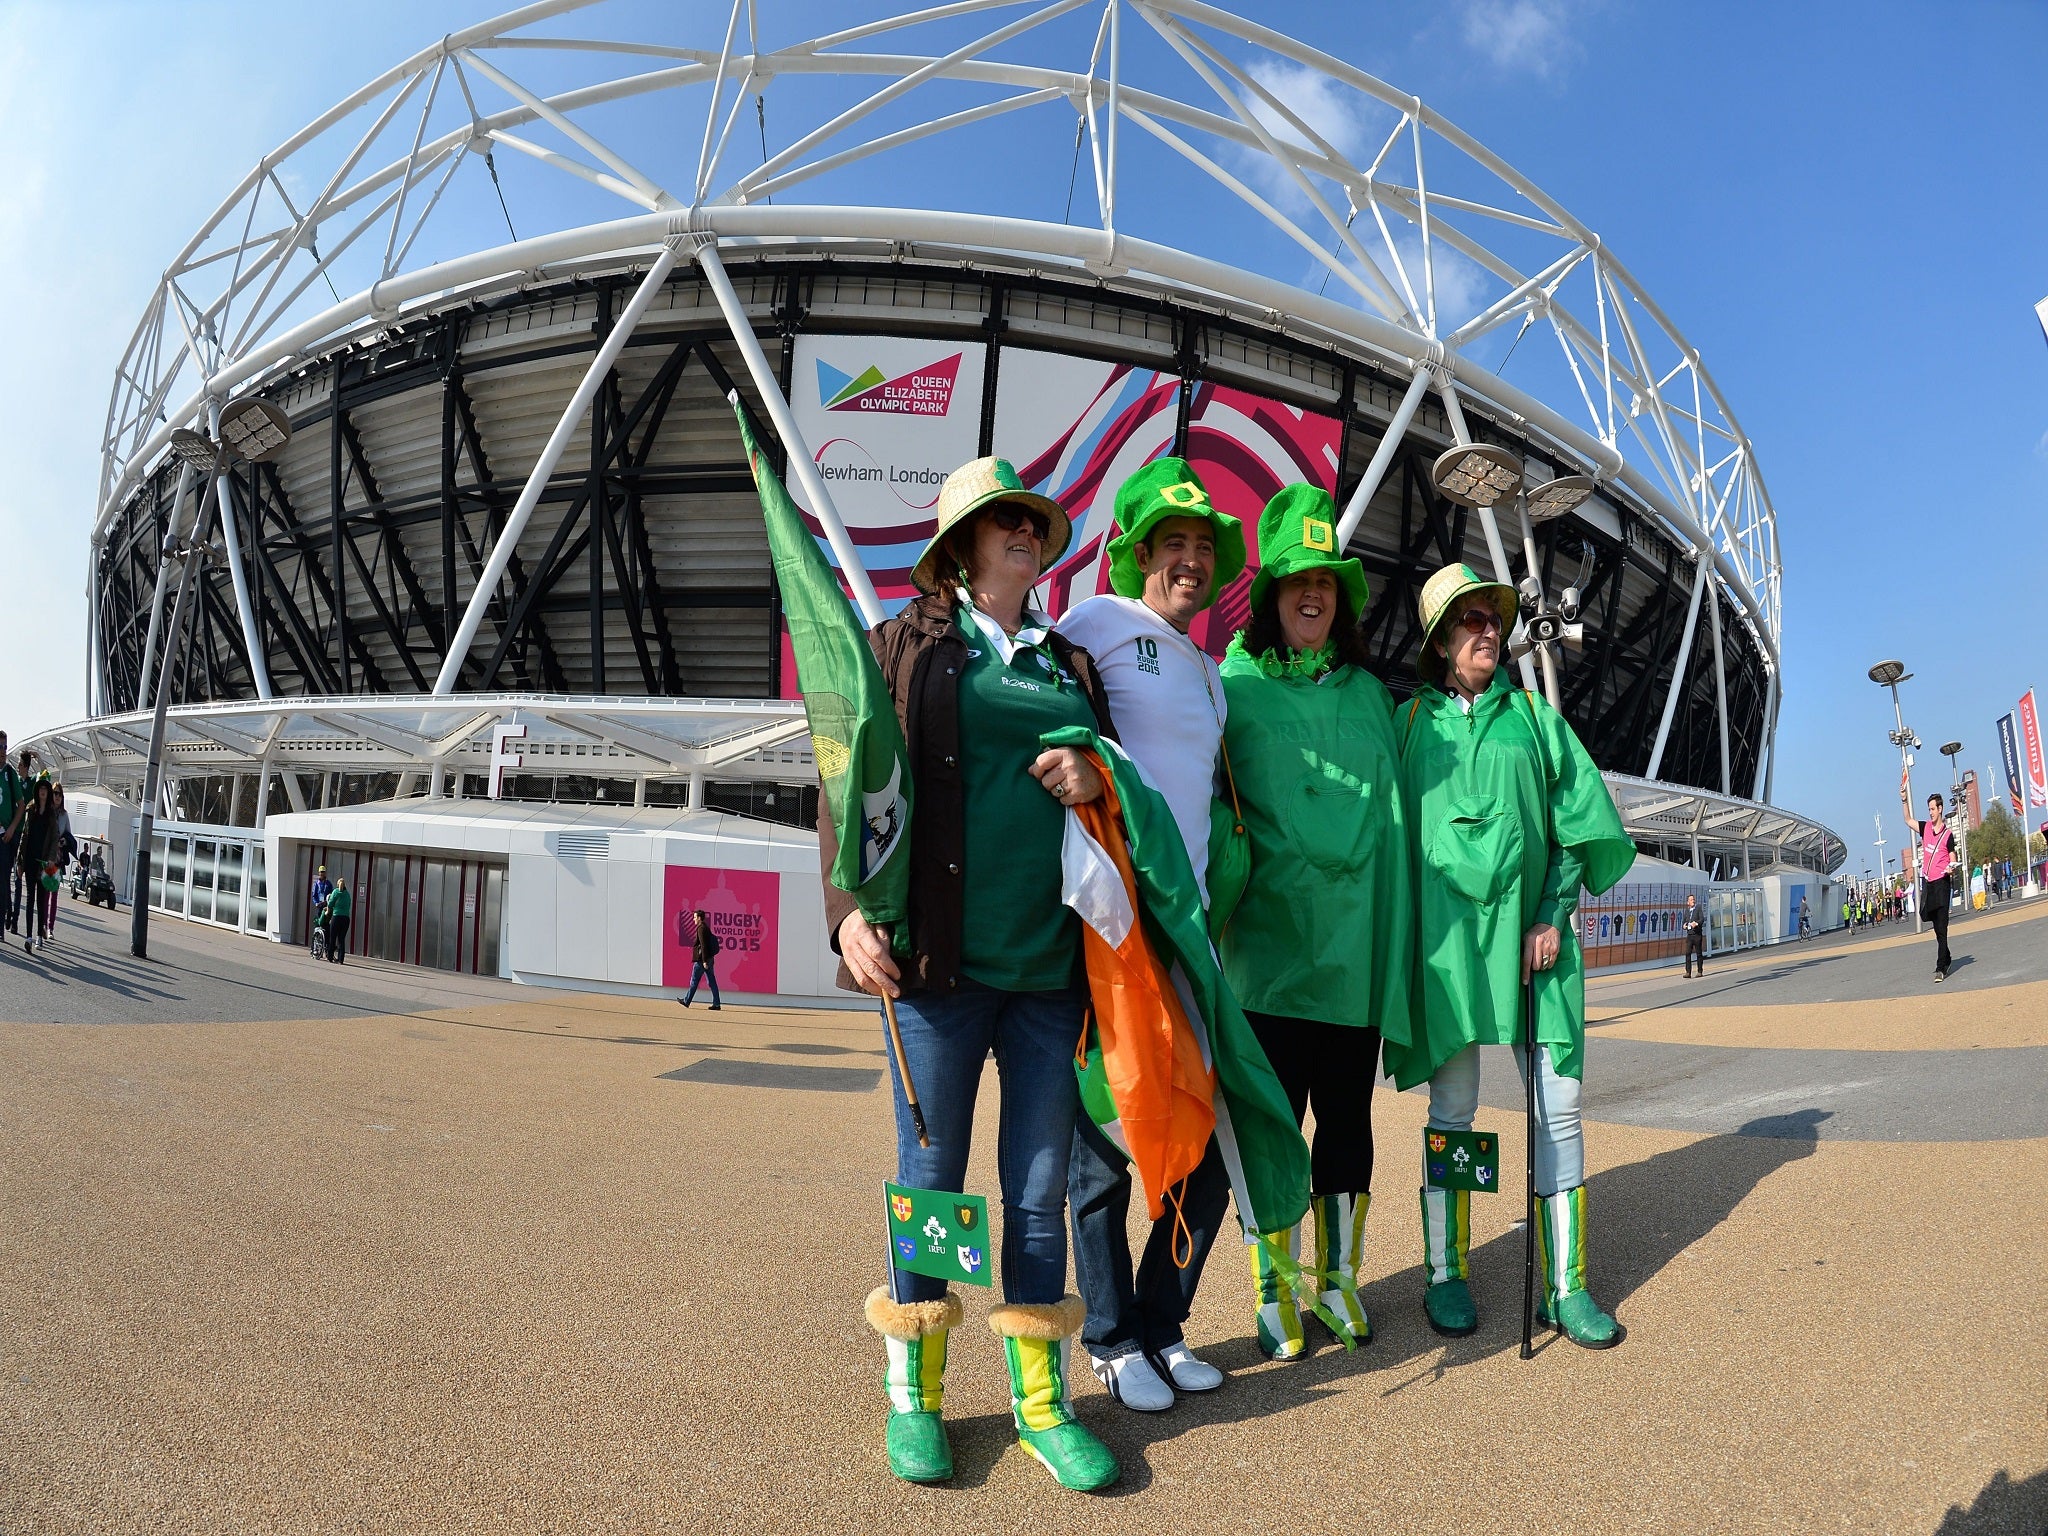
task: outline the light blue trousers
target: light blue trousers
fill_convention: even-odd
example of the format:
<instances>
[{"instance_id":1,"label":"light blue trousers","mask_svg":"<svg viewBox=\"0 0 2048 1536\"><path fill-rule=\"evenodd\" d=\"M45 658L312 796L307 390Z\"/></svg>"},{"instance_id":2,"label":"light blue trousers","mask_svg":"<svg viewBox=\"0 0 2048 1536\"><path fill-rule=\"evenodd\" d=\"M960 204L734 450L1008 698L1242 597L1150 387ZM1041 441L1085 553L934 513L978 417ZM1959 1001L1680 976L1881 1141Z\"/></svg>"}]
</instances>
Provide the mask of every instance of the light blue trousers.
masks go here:
<instances>
[{"instance_id":1,"label":"light blue trousers","mask_svg":"<svg viewBox=\"0 0 2048 1536\"><path fill-rule=\"evenodd\" d=\"M1548 1046L1539 1047L1540 1069L1537 1086L1536 1194L1547 1197L1576 1187L1584 1183L1584 1144L1581 1117L1582 1082L1555 1072ZM1480 1047L1473 1044L1447 1060L1430 1080L1429 1124L1440 1129L1470 1131L1478 1106L1481 1058ZM1514 1046L1514 1056L1526 1090L1528 1071L1524 1049Z\"/></svg>"}]
</instances>

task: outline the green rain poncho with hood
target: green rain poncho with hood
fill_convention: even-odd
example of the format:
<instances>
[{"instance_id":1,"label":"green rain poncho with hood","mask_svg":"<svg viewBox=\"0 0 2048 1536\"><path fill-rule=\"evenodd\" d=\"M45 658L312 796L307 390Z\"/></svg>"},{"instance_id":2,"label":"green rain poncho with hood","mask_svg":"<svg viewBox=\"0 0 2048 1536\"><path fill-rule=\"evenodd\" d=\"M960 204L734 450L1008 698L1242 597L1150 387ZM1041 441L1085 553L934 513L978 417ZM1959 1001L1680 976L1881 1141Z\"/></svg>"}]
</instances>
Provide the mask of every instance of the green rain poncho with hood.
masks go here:
<instances>
[{"instance_id":1,"label":"green rain poncho with hood","mask_svg":"<svg viewBox=\"0 0 2048 1536\"><path fill-rule=\"evenodd\" d=\"M1517 1044L1521 1039L1521 948L1524 931L1539 921L1557 927L1562 937L1555 967L1536 975L1537 1035L1561 1076L1582 1077L1585 1009L1583 964L1574 917L1581 885L1598 895L1623 878L1636 854L1599 772L1572 729L1547 701L1513 686L1503 665L1467 714L1454 696L1426 683L1412 702L1398 706L1393 721L1414 835L1413 854L1420 899L1413 1044L1388 1038L1385 1069L1402 1090L1425 1081L1448 1059L1470 1044Z\"/></svg>"},{"instance_id":2,"label":"green rain poncho with hood","mask_svg":"<svg viewBox=\"0 0 2048 1536\"><path fill-rule=\"evenodd\" d=\"M1362 668L1296 655L1250 656L1240 633L1220 665L1228 704L1225 742L1251 847L1249 884L1221 936L1220 951L1231 987L1246 1010L1380 1030L1389 1050L1410 1040L1414 902L1408 827L1392 728L1392 700L1383 683ZM1306 485L1283 489L1261 521L1262 583L1317 566L1336 568L1352 623L1365 604L1364 577L1355 560L1336 560L1330 497Z\"/></svg>"}]
</instances>

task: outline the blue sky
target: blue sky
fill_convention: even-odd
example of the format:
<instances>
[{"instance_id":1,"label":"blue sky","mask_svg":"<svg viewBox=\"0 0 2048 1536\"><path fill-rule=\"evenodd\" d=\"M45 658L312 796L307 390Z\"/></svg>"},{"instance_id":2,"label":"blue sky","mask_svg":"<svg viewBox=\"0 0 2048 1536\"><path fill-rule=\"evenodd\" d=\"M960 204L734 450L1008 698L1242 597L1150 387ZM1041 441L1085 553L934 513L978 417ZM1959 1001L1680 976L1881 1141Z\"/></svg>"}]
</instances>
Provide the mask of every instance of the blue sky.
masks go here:
<instances>
[{"instance_id":1,"label":"blue sky","mask_svg":"<svg viewBox=\"0 0 2048 1536\"><path fill-rule=\"evenodd\" d=\"M1979 770L1995 758L1992 720L2048 671L2039 607L2048 543L2041 512L2048 493L2048 350L2031 306L2048 292L2048 123L2037 103L2048 52L2048 8L2030 4L1686 6L1641 0L1396 0L1396 4L1260 4L1257 16L1416 94L1509 161L1596 230L1699 348L1753 441L1779 513L1784 568L1786 693L1775 798L1841 831L1858 870L1871 858L1872 813L1884 812L1890 849L1898 847L1890 704L1863 673L1883 655L1908 661L1908 718L1930 745L1914 782L1922 792L1946 776L1932 745L1959 737ZM112 370L163 266L255 160L337 99L444 32L486 17L490 0L290 6L251 3L71 4L0 4L0 290L10 295L9 344L0 358L0 454L10 469L0 522L12 643L0 668L0 724L18 736L84 712L84 551ZM1060 115L1015 157L995 134L968 141L981 162L945 168L985 185L987 205L1058 217L1073 121ZM766 36L786 41L890 8L760 0ZM552 222L583 203L500 155L514 216ZM1201 250L1299 280L1305 266L1226 222L1207 226ZM504 238L495 203L456 201L435 236L472 247ZM726 8L676 3L668 32L718 44ZM619 125L694 163L695 132L624 114ZM1133 192L1139 232L1160 235L1177 210ZM834 185L835 197L891 200L856 174ZM592 201L584 217L618 216L623 206Z\"/></svg>"}]
</instances>

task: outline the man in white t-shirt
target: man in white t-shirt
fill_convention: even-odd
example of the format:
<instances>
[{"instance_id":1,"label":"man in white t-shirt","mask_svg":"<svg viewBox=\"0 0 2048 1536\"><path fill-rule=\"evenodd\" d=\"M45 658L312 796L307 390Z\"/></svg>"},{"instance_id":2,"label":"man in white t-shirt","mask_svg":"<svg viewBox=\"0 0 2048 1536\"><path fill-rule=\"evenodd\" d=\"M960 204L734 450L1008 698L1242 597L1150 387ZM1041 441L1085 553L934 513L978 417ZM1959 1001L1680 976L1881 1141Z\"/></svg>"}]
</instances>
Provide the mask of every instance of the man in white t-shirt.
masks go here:
<instances>
[{"instance_id":1,"label":"man in white t-shirt","mask_svg":"<svg viewBox=\"0 0 2048 1536\"><path fill-rule=\"evenodd\" d=\"M1226 703L1216 663L1188 638L1190 624L1245 567L1245 540L1239 521L1217 511L1190 464L1170 456L1144 465L1117 492L1115 514L1121 533L1109 546L1111 595L1091 596L1057 622L1059 634L1090 652L1108 694L1121 745L1172 809L1199 882L1207 879L1211 802L1215 795ZM1132 1182L1128 1162L1085 1114L1078 1121L1070 1167L1069 1199L1078 1287L1088 1309L1081 1337L1097 1376L1116 1400L1140 1411L1162 1411L1174 1402L1174 1389L1200 1393L1220 1387L1224 1376L1189 1350L1182 1333L1202 1268L1229 1203L1228 1177L1215 1141L1181 1190L1183 1267L1175 1261L1175 1221L1155 1222L1134 1280L1126 1224Z\"/></svg>"}]
</instances>

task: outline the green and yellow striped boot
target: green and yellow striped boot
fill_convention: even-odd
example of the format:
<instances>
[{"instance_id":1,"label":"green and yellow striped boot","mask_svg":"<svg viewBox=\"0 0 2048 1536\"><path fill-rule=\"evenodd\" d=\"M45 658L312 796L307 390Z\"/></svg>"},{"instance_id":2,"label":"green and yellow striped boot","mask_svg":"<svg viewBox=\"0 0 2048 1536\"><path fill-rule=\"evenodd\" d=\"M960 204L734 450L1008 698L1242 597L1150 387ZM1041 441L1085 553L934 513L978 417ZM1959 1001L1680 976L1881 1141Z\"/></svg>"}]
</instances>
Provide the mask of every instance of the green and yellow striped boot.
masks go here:
<instances>
[{"instance_id":1,"label":"green and yellow striped boot","mask_svg":"<svg viewBox=\"0 0 2048 1536\"><path fill-rule=\"evenodd\" d=\"M1538 1200L1538 1261L1544 1284L1537 1314L1540 1321L1554 1325L1573 1342L1589 1349L1605 1349L1621 1343L1626 1331L1592 1299L1586 1287L1586 1193L1583 1185Z\"/></svg>"},{"instance_id":2,"label":"green and yellow striped boot","mask_svg":"<svg viewBox=\"0 0 2048 1536\"><path fill-rule=\"evenodd\" d=\"M1420 1191L1425 1254L1425 1311L1431 1327L1442 1336L1461 1337L1474 1333L1478 1325L1476 1308L1468 1286L1470 1235L1470 1190L1446 1190L1425 1186Z\"/></svg>"},{"instance_id":3,"label":"green and yellow striped boot","mask_svg":"<svg viewBox=\"0 0 2048 1536\"><path fill-rule=\"evenodd\" d=\"M1315 1225L1316 1266L1321 1278L1320 1302L1339 1322L1337 1338L1349 1348L1369 1343L1373 1332L1357 1290L1364 1227L1370 1203L1370 1194L1338 1194L1312 1197L1311 1204Z\"/></svg>"},{"instance_id":4,"label":"green and yellow striped boot","mask_svg":"<svg viewBox=\"0 0 2048 1536\"><path fill-rule=\"evenodd\" d=\"M868 1297L864 1308L868 1322L883 1336L887 1353L885 1384L891 1410L887 1427L887 1448L892 1473L913 1484L949 1481L954 1471L949 1441L940 1416L949 1331L962 1320L960 1299L949 1294L933 1302L899 1303L891 1300L886 1287L877 1287Z\"/></svg>"},{"instance_id":5,"label":"green and yellow striped boot","mask_svg":"<svg viewBox=\"0 0 2048 1536\"><path fill-rule=\"evenodd\" d=\"M1259 1348L1269 1359L1288 1362L1301 1357L1306 1348L1299 1302L1269 1245L1283 1240L1275 1233L1262 1240L1248 1237L1247 1242L1256 1294L1256 1335ZM1299 1261L1299 1227L1288 1230L1284 1240L1289 1259Z\"/></svg>"},{"instance_id":6,"label":"green and yellow striped boot","mask_svg":"<svg viewBox=\"0 0 2048 1536\"><path fill-rule=\"evenodd\" d=\"M1114 1483L1121 1472L1113 1453L1094 1434L1074 1419L1068 1397L1067 1376L1069 1341L1085 1322L1086 1308L1080 1298L1071 1295L1054 1304L1007 1303L992 1310L990 1328L1003 1339L1011 1379L1013 1416L1025 1452L1047 1467L1061 1487L1093 1492Z\"/></svg>"}]
</instances>

